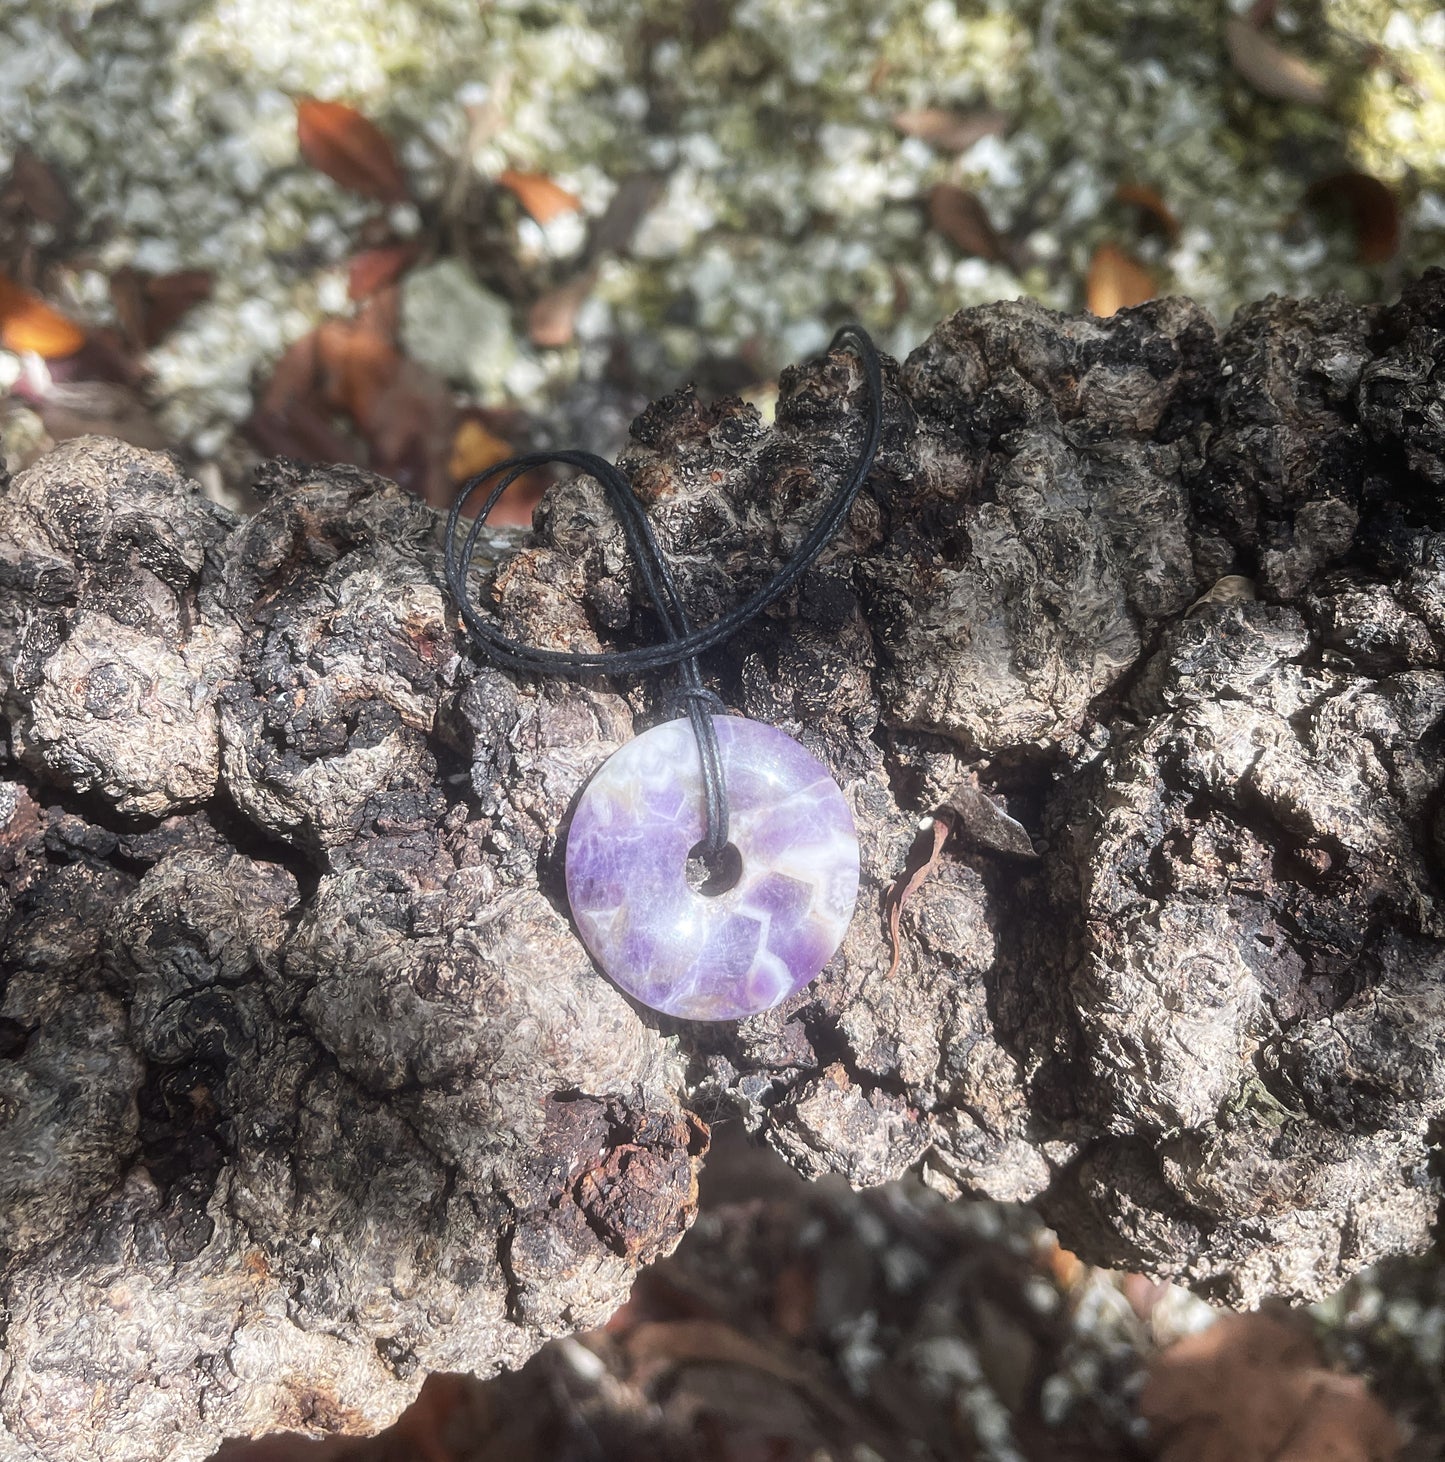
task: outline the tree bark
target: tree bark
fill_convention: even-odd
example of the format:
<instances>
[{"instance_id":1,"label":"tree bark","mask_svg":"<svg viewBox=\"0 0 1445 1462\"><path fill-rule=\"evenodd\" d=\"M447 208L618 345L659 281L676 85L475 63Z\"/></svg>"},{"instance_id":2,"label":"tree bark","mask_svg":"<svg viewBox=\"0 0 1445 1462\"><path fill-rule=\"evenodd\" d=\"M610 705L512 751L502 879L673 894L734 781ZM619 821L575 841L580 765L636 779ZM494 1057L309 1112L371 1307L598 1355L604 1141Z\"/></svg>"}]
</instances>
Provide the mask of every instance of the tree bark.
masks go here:
<instances>
[{"instance_id":1,"label":"tree bark","mask_svg":"<svg viewBox=\"0 0 1445 1462\"><path fill-rule=\"evenodd\" d=\"M852 805L862 846L862 894L845 946L816 983L782 1008L737 1025L684 1026L629 1003L594 969L568 923L560 857L570 803L607 754L665 712L665 682L519 681L476 656L443 589L437 518L393 485L347 467L269 466L259 513L240 521L204 499L166 457L95 438L64 445L0 490L0 663L10 744L0 767L0 1457L204 1458L225 1435L384 1426L433 1369L492 1371L617 1307L638 1267L670 1249L689 1223L710 1119L737 1112L803 1172L876 1185L916 1168L943 1192L1033 1202L1084 1258L1181 1279L1228 1304L1320 1296L1375 1258L1425 1246L1441 1194L1434 1154L1445 1104L1445 933L1440 736L1445 697L1445 273L1431 273L1390 308L1269 299L1222 332L1188 301L1162 300L1102 321L1013 302L959 313L887 376L883 447L843 533L795 593L707 662L728 706L796 735L830 767ZM865 388L842 353L784 374L776 420L680 391L639 418L624 460L699 623L720 614L772 573L860 447ZM524 545L476 587L510 633L556 648L626 647L658 636L597 488L579 480L552 488ZM899 967L891 974L884 896L923 856L918 822L943 816L949 841L901 911Z\"/></svg>"}]
</instances>

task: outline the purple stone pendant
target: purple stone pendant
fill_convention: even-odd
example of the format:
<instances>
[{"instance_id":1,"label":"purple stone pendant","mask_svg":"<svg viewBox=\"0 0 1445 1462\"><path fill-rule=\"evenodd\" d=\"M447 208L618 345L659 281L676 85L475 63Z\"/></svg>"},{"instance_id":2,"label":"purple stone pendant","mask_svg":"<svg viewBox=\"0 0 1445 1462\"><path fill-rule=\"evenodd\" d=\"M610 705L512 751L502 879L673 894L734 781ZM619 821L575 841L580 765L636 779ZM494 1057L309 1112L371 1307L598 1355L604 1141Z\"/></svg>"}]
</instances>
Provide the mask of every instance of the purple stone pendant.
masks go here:
<instances>
[{"instance_id":1,"label":"purple stone pendant","mask_svg":"<svg viewBox=\"0 0 1445 1462\"><path fill-rule=\"evenodd\" d=\"M713 895L692 887L687 876L688 857L704 836L701 758L688 720L680 719L655 727L622 747L593 776L576 807L567 843L566 880L570 906L580 935L604 972L624 991L654 1009L686 1019L737 1019L769 1009L810 982L838 949L851 919L859 884L859 849L852 817L840 789L818 759L775 727L738 717L714 717L730 809L730 845L740 857L741 870L732 886Z\"/></svg>"}]
</instances>

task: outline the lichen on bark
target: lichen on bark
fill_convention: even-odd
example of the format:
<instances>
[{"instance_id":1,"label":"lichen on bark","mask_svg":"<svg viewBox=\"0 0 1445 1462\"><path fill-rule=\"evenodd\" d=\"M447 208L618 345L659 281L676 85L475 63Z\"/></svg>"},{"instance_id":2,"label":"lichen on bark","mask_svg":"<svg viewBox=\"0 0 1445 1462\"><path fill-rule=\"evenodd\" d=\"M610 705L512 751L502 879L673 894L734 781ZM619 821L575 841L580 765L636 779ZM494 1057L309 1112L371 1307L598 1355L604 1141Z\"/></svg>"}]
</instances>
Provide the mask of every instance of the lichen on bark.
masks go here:
<instances>
[{"instance_id":1,"label":"lichen on bark","mask_svg":"<svg viewBox=\"0 0 1445 1462\"><path fill-rule=\"evenodd\" d=\"M689 1224L709 1117L737 1112L803 1172L875 1185L915 1168L941 1191L1034 1202L1083 1257L1185 1279L1227 1303L1320 1295L1375 1257L1424 1245L1441 1193L1431 1162L1445 1101L1439 725L1445 710L1445 274L1430 274L1390 308L1268 299L1221 332L1188 301L1159 301L1105 321L1014 303L961 312L887 377L876 470L838 539L792 594L706 661L728 706L793 733L830 767L852 805L864 858L859 910L839 955L814 985L778 1009L737 1025L683 1026L630 1004L595 971L567 921L560 854L570 805L591 770L667 708L664 683L525 681L478 661L443 589L436 517L392 485L349 468L270 467L248 520L210 506L166 458L93 438L60 448L0 491L0 669L9 734L0 789L0 1303L0 1439L20 1456L204 1457L224 1434L367 1429L391 1420L430 1369L491 1370L608 1313ZM859 447L864 385L842 352L785 374L776 421L683 391L643 413L623 459L698 621L713 618L766 578ZM475 586L511 633L551 647L622 647L658 634L596 485L578 480L548 493L529 539ZM894 974L881 909L925 815L947 805L958 831L904 909Z\"/></svg>"}]
</instances>

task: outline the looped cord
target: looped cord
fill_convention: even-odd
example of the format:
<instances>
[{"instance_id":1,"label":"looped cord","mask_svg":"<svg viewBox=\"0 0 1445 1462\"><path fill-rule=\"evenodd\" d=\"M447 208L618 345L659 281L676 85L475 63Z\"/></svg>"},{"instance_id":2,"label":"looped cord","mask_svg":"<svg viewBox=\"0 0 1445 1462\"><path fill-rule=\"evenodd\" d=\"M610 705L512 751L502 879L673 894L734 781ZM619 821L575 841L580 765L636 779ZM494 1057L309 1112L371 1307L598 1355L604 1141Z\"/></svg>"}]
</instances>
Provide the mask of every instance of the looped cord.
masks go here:
<instances>
[{"instance_id":1,"label":"looped cord","mask_svg":"<svg viewBox=\"0 0 1445 1462\"><path fill-rule=\"evenodd\" d=\"M681 682L675 696L684 705L700 752L706 816L702 855L711 864L728 843L728 806L713 715L726 710L721 700L703 685L697 657L720 644L787 592L815 561L840 528L874 463L882 430L882 372L877 350L863 327L851 323L838 329L828 349L849 345L859 357L868 391L868 420L863 446L854 468L828 499L821 514L781 570L734 608L700 630L693 626L642 505L622 470L593 453L568 449L521 454L495 464L465 481L448 516L445 543L446 581L471 638L496 665L524 673L579 677L595 674L617 675L677 666ZM617 516L640 579L661 620L666 642L625 651L565 652L530 647L504 635L478 613L466 587L480 534L488 516L508 487L528 471L555 463L571 466L598 482ZM490 481L492 485L458 550L456 529L472 497Z\"/></svg>"}]
</instances>

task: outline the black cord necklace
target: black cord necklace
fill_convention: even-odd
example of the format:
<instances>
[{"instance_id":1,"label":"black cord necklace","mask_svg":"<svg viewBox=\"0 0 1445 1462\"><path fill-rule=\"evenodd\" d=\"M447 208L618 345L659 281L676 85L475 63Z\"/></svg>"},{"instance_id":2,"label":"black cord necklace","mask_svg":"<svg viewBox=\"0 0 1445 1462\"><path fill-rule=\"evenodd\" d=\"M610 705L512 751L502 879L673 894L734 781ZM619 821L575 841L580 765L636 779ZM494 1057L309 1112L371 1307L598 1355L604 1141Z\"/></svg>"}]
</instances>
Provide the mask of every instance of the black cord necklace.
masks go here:
<instances>
[{"instance_id":1,"label":"black cord necklace","mask_svg":"<svg viewBox=\"0 0 1445 1462\"><path fill-rule=\"evenodd\" d=\"M868 423L859 459L782 569L735 607L701 630L694 627L641 503L621 470L592 453L570 450L526 453L495 464L462 485L448 518L445 546L446 581L473 642L499 667L534 675L618 675L677 666L687 719L656 727L626 745L601 768L578 804L566 850L569 900L583 940L611 978L649 1006L694 1018L732 1018L767 1008L814 978L841 941L855 902L858 877L857 845L847 805L832 778L810 754L776 729L733 716L703 683L697 657L721 644L794 586L840 529L875 460L882 427L882 371L876 348L861 326L845 325L829 347L849 346L860 360L868 391ZM504 635L476 609L467 585L484 521L508 487L527 471L554 463L572 466L602 485L667 638L661 644L620 651L566 652L530 647ZM728 888L712 896L686 882L685 864L694 851L718 871L731 844L742 864ZM491 488L458 548L458 526L471 499L490 482Z\"/></svg>"}]
</instances>

